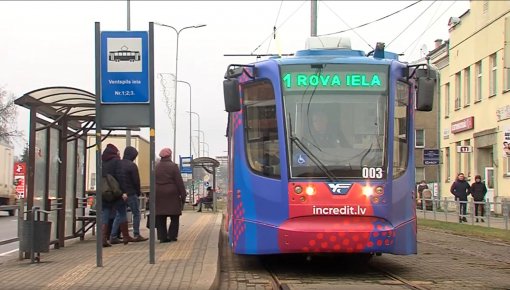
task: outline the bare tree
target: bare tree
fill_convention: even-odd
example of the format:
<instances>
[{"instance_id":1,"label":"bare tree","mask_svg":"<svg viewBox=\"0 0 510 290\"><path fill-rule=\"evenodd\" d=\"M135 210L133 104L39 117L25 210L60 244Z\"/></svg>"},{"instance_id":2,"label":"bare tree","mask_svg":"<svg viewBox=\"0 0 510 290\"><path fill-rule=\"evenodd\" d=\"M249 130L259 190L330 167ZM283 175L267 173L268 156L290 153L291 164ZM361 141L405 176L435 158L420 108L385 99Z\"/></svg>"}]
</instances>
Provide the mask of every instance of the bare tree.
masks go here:
<instances>
[{"instance_id":1,"label":"bare tree","mask_svg":"<svg viewBox=\"0 0 510 290\"><path fill-rule=\"evenodd\" d=\"M14 138L23 136L21 132L17 130L17 109L14 103L15 98L13 94L8 95L8 93L4 88L0 87L0 140L9 144L12 144Z\"/></svg>"}]
</instances>

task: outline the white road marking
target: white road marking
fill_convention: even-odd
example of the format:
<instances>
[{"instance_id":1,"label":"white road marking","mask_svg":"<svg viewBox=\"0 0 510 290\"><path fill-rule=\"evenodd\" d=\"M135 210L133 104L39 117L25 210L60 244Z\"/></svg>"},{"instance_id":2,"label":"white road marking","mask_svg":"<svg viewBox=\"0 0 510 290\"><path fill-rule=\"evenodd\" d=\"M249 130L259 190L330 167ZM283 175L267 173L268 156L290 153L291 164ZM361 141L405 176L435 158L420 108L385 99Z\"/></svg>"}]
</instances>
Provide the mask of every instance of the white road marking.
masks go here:
<instances>
[{"instance_id":1,"label":"white road marking","mask_svg":"<svg viewBox=\"0 0 510 290\"><path fill-rule=\"evenodd\" d=\"M6 256L10 254L19 250L19 248L15 248L17 249L13 249L13 250L2 253L0 253L0 256Z\"/></svg>"}]
</instances>

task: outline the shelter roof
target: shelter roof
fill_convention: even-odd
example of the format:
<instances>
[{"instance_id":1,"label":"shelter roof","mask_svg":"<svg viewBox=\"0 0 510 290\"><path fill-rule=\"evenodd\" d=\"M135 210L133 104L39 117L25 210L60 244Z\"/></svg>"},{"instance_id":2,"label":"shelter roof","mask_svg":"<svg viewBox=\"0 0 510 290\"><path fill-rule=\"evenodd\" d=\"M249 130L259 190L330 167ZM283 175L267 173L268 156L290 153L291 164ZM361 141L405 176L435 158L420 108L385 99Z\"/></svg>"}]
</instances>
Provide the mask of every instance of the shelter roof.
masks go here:
<instances>
[{"instance_id":1,"label":"shelter roof","mask_svg":"<svg viewBox=\"0 0 510 290\"><path fill-rule=\"evenodd\" d=\"M95 108L96 96L90 92L76 88L61 86L57 86L53 87L48 87L37 89L27 93L15 100L15 104L19 105L28 109L36 108L37 112L53 120L55 120L65 115L70 120L69 125L75 128L80 128L82 123L85 121L93 121L95 118Z\"/></svg>"}]
</instances>

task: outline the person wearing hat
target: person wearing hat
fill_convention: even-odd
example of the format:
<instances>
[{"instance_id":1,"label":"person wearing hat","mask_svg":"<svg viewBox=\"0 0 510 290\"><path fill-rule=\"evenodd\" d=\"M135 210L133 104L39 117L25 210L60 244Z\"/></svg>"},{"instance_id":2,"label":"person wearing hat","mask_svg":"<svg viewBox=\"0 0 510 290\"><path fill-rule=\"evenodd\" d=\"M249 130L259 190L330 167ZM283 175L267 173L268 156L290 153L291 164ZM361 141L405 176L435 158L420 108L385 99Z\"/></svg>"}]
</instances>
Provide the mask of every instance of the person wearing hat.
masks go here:
<instances>
[{"instance_id":1,"label":"person wearing hat","mask_svg":"<svg viewBox=\"0 0 510 290\"><path fill-rule=\"evenodd\" d=\"M160 163L159 161L155 168L156 193L155 191L156 204L155 221L156 219L157 236L161 243L177 241L179 226L179 221L186 198L186 192L183 180L179 168L171 159L172 153L171 148L163 148L158 155L161 157ZM167 231L167 218L170 217L170 224Z\"/></svg>"},{"instance_id":2,"label":"person wearing hat","mask_svg":"<svg viewBox=\"0 0 510 290\"><path fill-rule=\"evenodd\" d=\"M207 202L211 202L213 201L213 197L214 191L212 188L213 187L207 187L207 196L203 197L198 199L196 203L191 206L199 206L199 208L197 211L197 212L201 212L202 210L202 203Z\"/></svg>"}]
</instances>

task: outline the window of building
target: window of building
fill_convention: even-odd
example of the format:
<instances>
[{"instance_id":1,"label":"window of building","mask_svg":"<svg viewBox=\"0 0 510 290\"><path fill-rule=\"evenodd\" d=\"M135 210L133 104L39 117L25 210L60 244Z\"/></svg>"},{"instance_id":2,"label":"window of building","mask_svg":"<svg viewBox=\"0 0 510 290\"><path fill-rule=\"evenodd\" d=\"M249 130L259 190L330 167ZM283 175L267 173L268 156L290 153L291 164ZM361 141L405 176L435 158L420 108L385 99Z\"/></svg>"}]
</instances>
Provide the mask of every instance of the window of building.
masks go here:
<instances>
[{"instance_id":1,"label":"window of building","mask_svg":"<svg viewBox=\"0 0 510 290\"><path fill-rule=\"evenodd\" d=\"M505 77L504 86L504 90L506 91L510 90L510 17L506 17L505 20L505 30L504 35L505 35L504 56L504 79Z\"/></svg>"},{"instance_id":2,"label":"window of building","mask_svg":"<svg viewBox=\"0 0 510 290\"><path fill-rule=\"evenodd\" d=\"M497 85L497 54L495 53L490 56L490 66L489 85L489 96L491 97L496 95Z\"/></svg>"},{"instance_id":3,"label":"window of building","mask_svg":"<svg viewBox=\"0 0 510 290\"><path fill-rule=\"evenodd\" d=\"M470 80L471 76L470 71L470 67L467 67L464 71L464 106L469 106L470 104L471 84Z\"/></svg>"},{"instance_id":4,"label":"window of building","mask_svg":"<svg viewBox=\"0 0 510 290\"><path fill-rule=\"evenodd\" d=\"M476 77L475 90L476 88L475 97L475 102L477 102L481 101L482 97L482 61L480 61L475 64L476 69Z\"/></svg>"},{"instance_id":5,"label":"window of building","mask_svg":"<svg viewBox=\"0 0 510 290\"><path fill-rule=\"evenodd\" d=\"M420 180L426 180L425 173L425 168L423 167L416 167L415 170L415 182L418 183L422 181Z\"/></svg>"},{"instance_id":6,"label":"window of building","mask_svg":"<svg viewBox=\"0 0 510 290\"><path fill-rule=\"evenodd\" d=\"M246 142L246 149L248 162L252 170L262 175L270 177L280 177L280 166L276 112L275 96L271 82L264 80L249 84L244 87L244 103Z\"/></svg>"},{"instance_id":7,"label":"window of building","mask_svg":"<svg viewBox=\"0 0 510 290\"><path fill-rule=\"evenodd\" d=\"M505 168L504 167L505 176L508 177L510 176L510 156L505 156L504 159L504 166Z\"/></svg>"},{"instance_id":8,"label":"window of building","mask_svg":"<svg viewBox=\"0 0 510 290\"><path fill-rule=\"evenodd\" d=\"M445 149L445 175L447 183L449 181L450 181L451 174L451 170L450 165L451 165L450 154L450 149L451 148L447 147Z\"/></svg>"},{"instance_id":9,"label":"window of building","mask_svg":"<svg viewBox=\"0 0 510 290\"><path fill-rule=\"evenodd\" d=\"M461 87L462 83L461 78L461 73L459 72L455 74L455 110L457 110L461 108Z\"/></svg>"},{"instance_id":10,"label":"window of building","mask_svg":"<svg viewBox=\"0 0 510 290\"><path fill-rule=\"evenodd\" d=\"M418 148L424 148L425 146L425 130L423 129L416 129L415 132L415 147Z\"/></svg>"},{"instance_id":11,"label":"window of building","mask_svg":"<svg viewBox=\"0 0 510 290\"><path fill-rule=\"evenodd\" d=\"M445 118L447 118L449 117L450 109L450 85L451 84L447 83L445 85L445 99L444 97L445 103Z\"/></svg>"}]
</instances>

